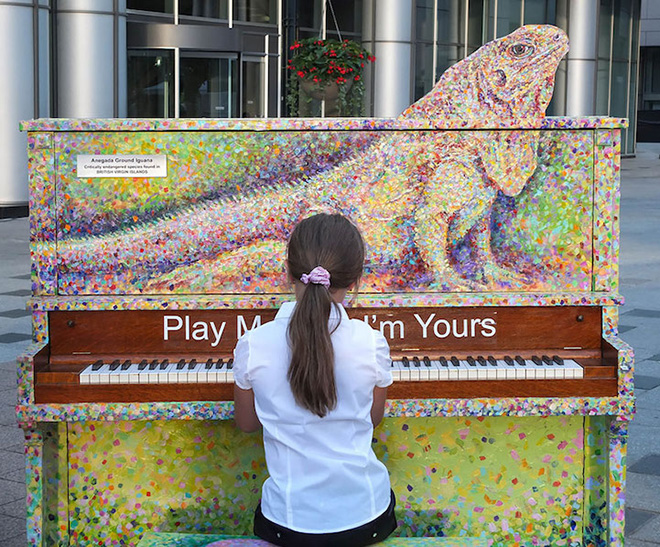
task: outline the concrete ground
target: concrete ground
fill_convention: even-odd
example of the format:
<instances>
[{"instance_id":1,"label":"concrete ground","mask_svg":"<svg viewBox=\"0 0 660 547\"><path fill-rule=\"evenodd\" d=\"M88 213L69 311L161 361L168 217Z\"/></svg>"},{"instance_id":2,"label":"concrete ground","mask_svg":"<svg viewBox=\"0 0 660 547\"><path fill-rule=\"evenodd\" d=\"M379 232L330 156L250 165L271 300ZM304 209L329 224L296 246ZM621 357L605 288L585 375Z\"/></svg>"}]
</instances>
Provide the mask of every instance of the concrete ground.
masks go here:
<instances>
[{"instance_id":1,"label":"concrete ground","mask_svg":"<svg viewBox=\"0 0 660 547\"><path fill-rule=\"evenodd\" d=\"M627 300L620 314L620 331L623 339L632 345L636 352L635 381L637 400L637 415L630 428L626 520L626 546L633 547L660 545L660 157L660 144L639 144L637 158L622 160L621 252L621 292ZM24 306L30 291L29 271L28 226L27 219L0 220L0 544L4 547L22 547L26 546L23 438L21 430L15 425L14 408L16 401L15 357L26 348L30 338L30 317Z\"/></svg>"}]
</instances>

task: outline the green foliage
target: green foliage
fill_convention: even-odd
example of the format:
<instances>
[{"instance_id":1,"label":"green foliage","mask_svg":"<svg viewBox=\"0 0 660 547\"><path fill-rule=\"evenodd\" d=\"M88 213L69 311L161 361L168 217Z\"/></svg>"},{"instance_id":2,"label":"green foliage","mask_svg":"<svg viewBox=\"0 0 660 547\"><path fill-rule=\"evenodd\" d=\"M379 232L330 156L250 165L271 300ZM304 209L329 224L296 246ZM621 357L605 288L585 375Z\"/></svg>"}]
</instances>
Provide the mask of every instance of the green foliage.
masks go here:
<instances>
[{"instance_id":1,"label":"green foliage","mask_svg":"<svg viewBox=\"0 0 660 547\"><path fill-rule=\"evenodd\" d=\"M325 91L336 86L338 90L337 103L337 113L341 116L362 116L362 101L364 94L364 84L361 75L366 63L375 61L375 57L359 44L350 40L341 40L309 38L294 43L290 48L294 53L288 64L290 74L287 101L290 111L300 114L302 101L309 103L314 96L322 97ZM309 89L313 89L312 94L303 90L303 83Z\"/></svg>"}]
</instances>

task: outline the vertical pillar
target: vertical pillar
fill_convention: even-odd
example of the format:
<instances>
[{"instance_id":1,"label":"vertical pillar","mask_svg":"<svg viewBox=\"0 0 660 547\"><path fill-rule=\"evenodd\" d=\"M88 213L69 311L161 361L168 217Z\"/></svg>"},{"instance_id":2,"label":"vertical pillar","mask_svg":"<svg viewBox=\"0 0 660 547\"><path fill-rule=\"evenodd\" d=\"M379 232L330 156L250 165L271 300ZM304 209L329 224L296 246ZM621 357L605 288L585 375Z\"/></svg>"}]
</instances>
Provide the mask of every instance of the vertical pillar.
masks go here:
<instances>
[{"instance_id":1,"label":"vertical pillar","mask_svg":"<svg viewBox=\"0 0 660 547\"><path fill-rule=\"evenodd\" d=\"M2 165L2 177L0 177L0 206L17 206L26 205L28 200L27 167L26 157L27 135L19 132L18 125L20 121L38 116L39 99L37 89L39 85L39 65L37 55L39 48L38 16L39 10L32 0L0 0L0 73L3 83L0 87L0 104L2 108L0 115L0 165ZM43 11L47 14L46 5Z\"/></svg>"},{"instance_id":2,"label":"vertical pillar","mask_svg":"<svg viewBox=\"0 0 660 547\"><path fill-rule=\"evenodd\" d=\"M396 117L412 103L412 15L413 11L412 0L373 0L371 5L373 10L372 46L376 60L372 72L372 87L374 110L374 117Z\"/></svg>"},{"instance_id":3,"label":"vertical pillar","mask_svg":"<svg viewBox=\"0 0 660 547\"><path fill-rule=\"evenodd\" d=\"M59 0L57 14L57 117L115 117L126 114L126 27L125 0L98 0L93 3L83 0Z\"/></svg>"},{"instance_id":4,"label":"vertical pillar","mask_svg":"<svg viewBox=\"0 0 660 547\"><path fill-rule=\"evenodd\" d=\"M567 57L566 92L565 100L567 116L586 116L595 114L597 73L599 0L582 0L578 2L566 2L568 29L568 34L570 41L570 50Z\"/></svg>"}]
</instances>

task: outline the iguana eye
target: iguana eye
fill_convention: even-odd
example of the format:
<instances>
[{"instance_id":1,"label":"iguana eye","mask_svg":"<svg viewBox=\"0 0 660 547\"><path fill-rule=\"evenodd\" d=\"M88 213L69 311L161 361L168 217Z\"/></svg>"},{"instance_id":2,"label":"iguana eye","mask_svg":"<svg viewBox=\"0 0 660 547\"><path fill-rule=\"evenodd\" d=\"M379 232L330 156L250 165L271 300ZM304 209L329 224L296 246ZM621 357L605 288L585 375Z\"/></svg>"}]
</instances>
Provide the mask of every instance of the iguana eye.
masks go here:
<instances>
[{"instance_id":1,"label":"iguana eye","mask_svg":"<svg viewBox=\"0 0 660 547\"><path fill-rule=\"evenodd\" d=\"M534 47L530 45L521 43L517 43L509 46L509 52L513 57L518 58L522 58L526 57L530 55L534 52Z\"/></svg>"}]
</instances>

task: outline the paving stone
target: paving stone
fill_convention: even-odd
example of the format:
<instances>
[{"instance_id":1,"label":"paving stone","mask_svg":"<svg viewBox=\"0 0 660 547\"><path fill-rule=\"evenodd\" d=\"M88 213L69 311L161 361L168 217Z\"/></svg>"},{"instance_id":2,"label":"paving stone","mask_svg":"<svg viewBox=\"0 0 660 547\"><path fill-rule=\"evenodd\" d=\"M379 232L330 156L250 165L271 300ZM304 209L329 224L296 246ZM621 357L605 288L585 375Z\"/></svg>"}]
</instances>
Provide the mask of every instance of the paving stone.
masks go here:
<instances>
[{"instance_id":1,"label":"paving stone","mask_svg":"<svg viewBox=\"0 0 660 547\"><path fill-rule=\"evenodd\" d=\"M627 507L625 511L625 536L632 535L643 525L648 521L657 516L657 513L639 510ZM0 512L2 511L2 507L0 507Z\"/></svg>"},{"instance_id":2,"label":"paving stone","mask_svg":"<svg viewBox=\"0 0 660 547\"><path fill-rule=\"evenodd\" d=\"M640 389L649 390L654 388L660 386L660 377L656 377L636 374L634 380L635 389Z\"/></svg>"},{"instance_id":3,"label":"paving stone","mask_svg":"<svg viewBox=\"0 0 660 547\"><path fill-rule=\"evenodd\" d=\"M660 411L660 387L656 387L656 388L649 390L641 392L637 395L636 406L639 411L644 410L648 410L654 413L657 411Z\"/></svg>"},{"instance_id":4,"label":"paving stone","mask_svg":"<svg viewBox=\"0 0 660 547\"><path fill-rule=\"evenodd\" d=\"M15 518L26 519L26 500L16 500L14 501L0 506L0 515L7 515Z\"/></svg>"},{"instance_id":5,"label":"paving stone","mask_svg":"<svg viewBox=\"0 0 660 547\"><path fill-rule=\"evenodd\" d=\"M623 313L620 315L648 318L660 318L660 311L656 310L642 309L633 309Z\"/></svg>"},{"instance_id":6,"label":"paving stone","mask_svg":"<svg viewBox=\"0 0 660 547\"><path fill-rule=\"evenodd\" d=\"M3 547L7 545L6 541L26 533L26 523L25 519L18 518L10 516L3 516L0 525L0 539L2 542Z\"/></svg>"},{"instance_id":7,"label":"paving stone","mask_svg":"<svg viewBox=\"0 0 660 547\"><path fill-rule=\"evenodd\" d=\"M655 517L644 524L635 532L632 535L633 538L645 541L654 542L660 542L660 515L656 515Z\"/></svg>"},{"instance_id":8,"label":"paving stone","mask_svg":"<svg viewBox=\"0 0 660 547\"><path fill-rule=\"evenodd\" d=\"M1 477L6 480L18 483L25 484L25 473L26 475L25 465L19 468L9 471L2 471L0 474ZM0 457L2 457L2 453L0 451ZM9 454L17 454L13 452Z\"/></svg>"},{"instance_id":9,"label":"paving stone","mask_svg":"<svg viewBox=\"0 0 660 547\"><path fill-rule=\"evenodd\" d=\"M627 472L626 497L626 503L629 508L656 512L660 513L660 497L657 492L660 492L660 477L652 475L640 474L632 472Z\"/></svg>"},{"instance_id":10,"label":"paving stone","mask_svg":"<svg viewBox=\"0 0 660 547\"><path fill-rule=\"evenodd\" d=\"M25 531L17 536L3 540L3 547L25 547L27 544L27 536ZM25 522L24 525L25 528Z\"/></svg>"},{"instance_id":11,"label":"paving stone","mask_svg":"<svg viewBox=\"0 0 660 547\"><path fill-rule=\"evenodd\" d=\"M0 405L0 425L11 426L17 424L16 417L15 407L10 405Z\"/></svg>"},{"instance_id":12,"label":"paving stone","mask_svg":"<svg viewBox=\"0 0 660 547\"><path fill-rule=\"evenodd\" d=\"M5 333L0 336L0 344L9 344L29 340L31 339L31 335L27 334L17 333Z\"/></svg>"},{"instance_id":13,"label":"paving stone","mask_svg":"<svg viewBox=\"0 0 660 547\"><path fill-rule=\"evenodd\" d=\"M660 361L660 354L656 354L652 356L648 359L651 360L656 361Z\"/></svg>"},{"instance_id":14,"label":"paving stone","mask_svg":"<svg viewBox=\"0 0 660 547\"><path fill-rule=\"evenodd\" d=\"M16 470L25 469L25 455L14 452L0 451L0 478L5 478L5 474Z\"/></svg>"},{"instance_id":15,"label":"paving stone","mask_svg":"<svg viewBox=\"0 0 660 547\"><path fill-rule=\"evenodd\" d=\"M25 446L24 442L22 442L0 449L7 452L12 452L20 454L25 454ZM21 434L22 436L22 431Z\"/></svg>"},{"instance_id":16,"label":"paving stone","mask_svg":"<svg viewBox=\"0 0 660 547\"><path fill-rule=\"evenodd\" d=\"M655 453L660 453L660 424L655 424L655 426L645 426L638 423L637 418L635 418L629 427L629 436L627 460L629 468L646 456Z\"/></svg>"},{"instance_id":17,"label":"paving stone","mask_svg":"<svg viewBox=\"0 0 660 547\"><path fill-rule=\"evenodd\" d=\"M24 274L13 276L11 276L12 279L31 280L31 274L29 273L25 274ZM651 281L647 279L643 279L639 281L646 283L647 281Z\"/></svg>"},{"instance_id":18,"label":"paving stone","mask_svg":"<svg viewBox=\"0 0 660 547\"><path fill-rule=\"evenodd\" d=\"M4 317L13 318L23 317L31 315L31 311L24 309L14 309L0 312L0 316Z\"/></svg>"},{"instance_id":19,"label":"paving stone","mask_svg":"<svg viewBox=\"0 0 660 547\"><path fill-rule=\"evenodd\" d=\"M655 547L660 544L656 542L649 542L631 538L629 536L625 536L625 547Z\"/></svg>"},{"instance_id":20,"label":"paving stone","mask_svg":"<svg viewBox=\"0 0 660 547\"><path fill-rule=\"evenodd\" d=\"M12 481L8 481L0 478L0 506L18 500L24 500L26 496L26 485Z\"/></svg>"},{"instance_id":21,"label":"paving stone","mask_svg":"<svg viewBox=\"0 0 660 547\"><path fill-rule=\"evenodd\" d=\"M618 327L619 333L622 334L623 334L632 330L636 328L636 326L631 326L621 325L621 323Z\"/></svg>"},{"instance_id":22,"label":"paving stone","mask_svg":"<svg viewBox=\"0 0 660 547\"><path fill-rule=\"evenodd\" d=\"M21 428L16 425L15 427L9 426L0 426L0 449L4 449L6 447L15 446L19 444L23 444L25 439L24 434Z\"/></svg>"},{"instance_id":23,"label":"paving stone","mask_svg":"<svg viewBox=\"0 0 660 547\"><path fill-rule=\"evenodd\" d=\"M660 454L656 453L645 456L633 465L628 468L630 472L643 474L660 476Z\"/></svg>"},{"instance_id":24,"label":"paving stone","mask_svg":"<svg viewBox=\"0 0 660 547\"><path fill-rule=\"evenodd\" d=\"M27 296L31 296L31 291L26 289L18 289L20 290L16 290L8 292L4 292L0 293L0 296L17 296L22 297Z\"/></svg>"}]
</instances>

